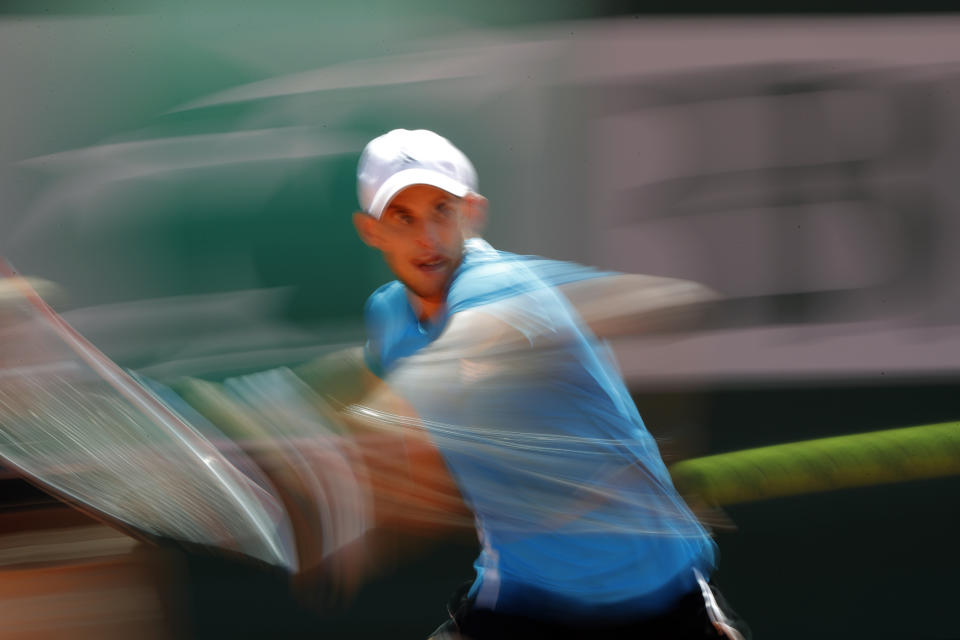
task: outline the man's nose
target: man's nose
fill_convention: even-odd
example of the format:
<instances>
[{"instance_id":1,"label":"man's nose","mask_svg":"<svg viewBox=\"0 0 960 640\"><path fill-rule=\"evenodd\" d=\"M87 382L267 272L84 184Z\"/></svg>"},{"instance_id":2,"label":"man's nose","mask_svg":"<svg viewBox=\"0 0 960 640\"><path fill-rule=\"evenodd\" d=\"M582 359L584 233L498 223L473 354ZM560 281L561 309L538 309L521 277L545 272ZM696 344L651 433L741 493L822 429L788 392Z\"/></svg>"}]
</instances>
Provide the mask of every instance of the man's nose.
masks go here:
<instances>
[{"instance_id":1,"label":"man's nose","mask_svg":"<svg viewBox=\"0 0 960 640\"><path fill-rule=\"evenodd\" d=\"M419 233L417 234L417 238L420 245L425 248L432 249L436 248L439 244L439 230L437 225L432 222L425 222L422 226Z\"/></svg>"}]
</instances>

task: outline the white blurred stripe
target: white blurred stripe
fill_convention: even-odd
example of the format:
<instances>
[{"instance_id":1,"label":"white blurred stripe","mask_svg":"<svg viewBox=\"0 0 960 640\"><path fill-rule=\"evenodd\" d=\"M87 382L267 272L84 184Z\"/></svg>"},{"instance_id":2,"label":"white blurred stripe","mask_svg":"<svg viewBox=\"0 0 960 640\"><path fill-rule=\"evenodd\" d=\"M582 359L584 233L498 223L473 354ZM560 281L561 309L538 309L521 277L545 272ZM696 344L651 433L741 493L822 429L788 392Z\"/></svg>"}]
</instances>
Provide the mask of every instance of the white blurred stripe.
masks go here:
<instances>
[{"instance_id":1,"label":"white blurred stripe","mask_svg":"<svg viewBox=\"0 0 960 640\"><path fill-rule=\"evenodd\" d=\"M309 126L283 127L222 133L181 136L106 144L64 151L23 160L19 164L26 167L59 170L79 170L86 174L100 175L103 181L126 179L176 170L258 161L303 158L335 155L358 152L364 142L359 136L327 132L324 128Z\"/></svg>"},{"instance_id":2,"label":"white blurred stripe","mask_svg":"<svg viewBox=\"0 0 960 640\"><path fill-rule=\"evenodd\" d=\"M438 50L348 62L268 79L219 92L187 103L172 110L176 112L218 105L330 90L384 86L485 76L492 73L500 73L550 47L551 42L530 42L492 43L486 46L446 50Z\"/></svg>"},{"instance_id":3,"label":"white blurred stripe","mask_svg":"<svg viewBox=\"0 0 960 640\"><path fill-rule=\"evenodd\" d=\"M77 371L82 369L78 362L72 361L59 361L56 362L0 369L0 378L4 378L8 377L17 378L39 374L60 373L68 371Z\"/></svg>"}]
</instances>

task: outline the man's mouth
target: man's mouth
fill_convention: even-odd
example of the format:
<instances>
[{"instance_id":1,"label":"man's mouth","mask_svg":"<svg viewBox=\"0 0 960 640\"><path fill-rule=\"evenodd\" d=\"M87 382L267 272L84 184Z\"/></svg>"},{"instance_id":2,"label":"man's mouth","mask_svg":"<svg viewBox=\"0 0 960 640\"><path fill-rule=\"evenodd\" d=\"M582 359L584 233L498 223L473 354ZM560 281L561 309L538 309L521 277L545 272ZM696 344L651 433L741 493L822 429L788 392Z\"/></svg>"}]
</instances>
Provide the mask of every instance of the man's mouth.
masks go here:
<instances>
[{"instance_id":1,"label":"man's mouth","mask_svg":"<svg viewBox=\"0 0 960 640\"><path fill-rule=\"evenodd\" d=\"M421 271L430 272L434 272L442 270L448 262L445 257L435 256L417 262L416 265Z\"/></svg>"}]
</instances>

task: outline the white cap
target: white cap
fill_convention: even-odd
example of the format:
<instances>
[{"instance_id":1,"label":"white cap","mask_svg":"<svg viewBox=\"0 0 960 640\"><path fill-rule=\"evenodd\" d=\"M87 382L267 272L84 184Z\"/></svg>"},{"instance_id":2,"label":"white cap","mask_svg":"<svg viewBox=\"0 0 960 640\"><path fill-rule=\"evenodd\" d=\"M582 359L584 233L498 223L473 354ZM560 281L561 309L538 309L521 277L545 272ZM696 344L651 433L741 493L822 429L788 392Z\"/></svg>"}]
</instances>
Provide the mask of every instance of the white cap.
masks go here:
<instances>
[{"instance_id":1,"label":"white cap","mask_svg":"<svg viewBox=\"0 0 960 640\"><path fill-rule=\"evenodd\" d=\"M470 160L446 138L427 130L395 129L370 141L361 155L357 172L359 201L363 211L377 219L395 195L408 186L422 184L434 186L461 198L477 189L477 174Z\"/></svg>"}]
</instances>

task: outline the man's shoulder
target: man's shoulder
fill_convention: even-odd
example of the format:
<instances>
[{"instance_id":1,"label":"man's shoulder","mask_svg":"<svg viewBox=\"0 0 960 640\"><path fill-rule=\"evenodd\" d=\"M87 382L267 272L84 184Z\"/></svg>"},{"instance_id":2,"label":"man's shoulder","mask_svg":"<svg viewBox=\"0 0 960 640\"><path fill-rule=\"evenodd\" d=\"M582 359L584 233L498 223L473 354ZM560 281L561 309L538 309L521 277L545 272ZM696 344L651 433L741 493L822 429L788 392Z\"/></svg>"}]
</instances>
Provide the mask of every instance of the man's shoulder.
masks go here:
<instances>
[{"instance_id":1,"label":"man's shoulder","mask_svg":"<svg viewBox=\"0 0 960 640\"><path fill-rule=\"evenodd\" d=\"M384 368L388 359L388 348L392 342L391 337L397 333L396 322L401 315L398 311L404 300L404 294L403 285L397 281L391 281L377 288L368 298L364 307L364 323L366 328L367 338L363 351L363 358L367 366L375 375L382 377L384 373Z\"/></svg>"},{"instance_id":2,"label":"man's shoulder","mask_svg":"<svg viewBox=\"0 0 960 640\"><path fill-rule=\"evenodd\" d=\"M404 287L398 280L392 280L382 285L373 291L368 298L368 302L374 300L388 300L403 293Z\"/></svg>"},{"instance_id":3,"label":"man's shoulder","mask_svg":"<svg viewBox=\"0 0 960 640\"><path fill-rule=\"evenodd\" d=\"M486 304L515 294L517 288L530 278L524 278L524 274L513 267L513 257L495 250L487 244L474 243L468 246L462 263L447 292L447 308L451 315L468 309Z\"/></svg>"},{"instance_id":4,"label":"man's shoulder","mask_svg":"<svg viewBox=\"0 0 960 640\"><path fill-rule=\"evenodd\" d=\"M397 306L406 302L404 286L399 281L396 280L385 283L372 292L368 297L365 304L365 312L367 315L381 311L395 309Z\"/></svg>"},{"instance_id":5,"label":"man's shoulder","mask_svg":"<svg viewBox=\"0 0 960 640\"><path fill-rule=\"evenodd\" d=\"M574 263L549 259L534 255L522 255L497 250L483 240L471 239L468 243L464 263L448 294L448 305L451 313L479 306L539 289L556 287L581 281L615 274Z\"/></svg>"}]
</instances>

